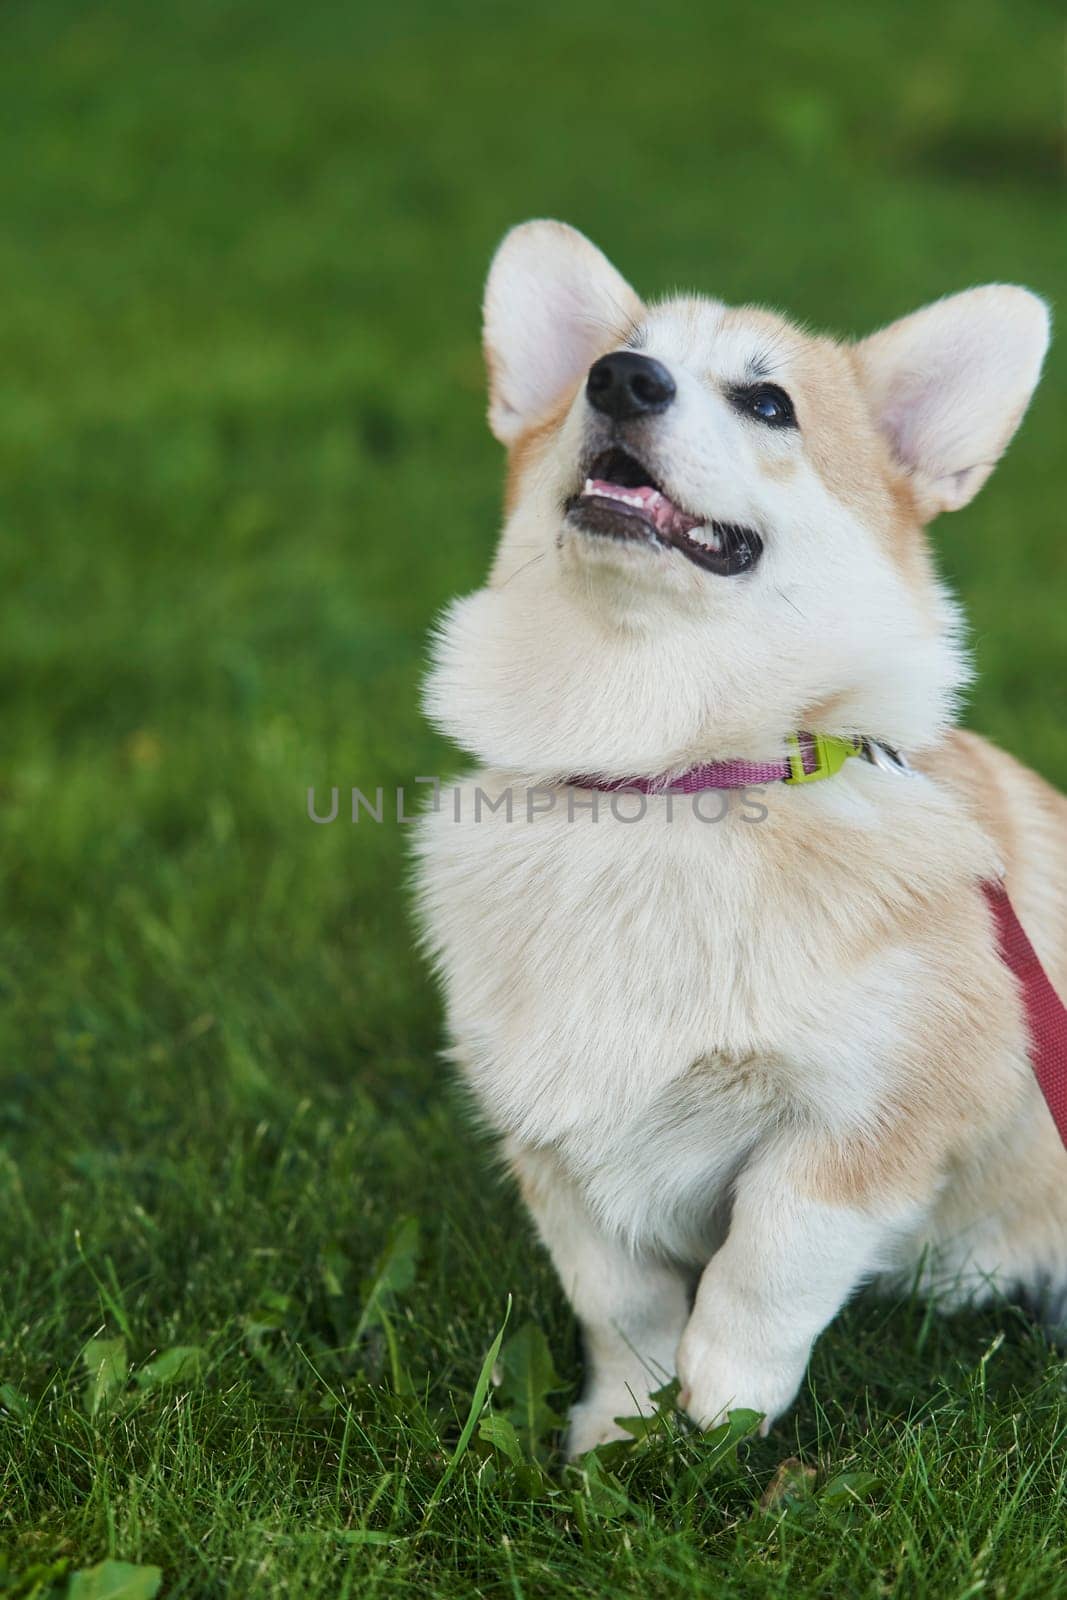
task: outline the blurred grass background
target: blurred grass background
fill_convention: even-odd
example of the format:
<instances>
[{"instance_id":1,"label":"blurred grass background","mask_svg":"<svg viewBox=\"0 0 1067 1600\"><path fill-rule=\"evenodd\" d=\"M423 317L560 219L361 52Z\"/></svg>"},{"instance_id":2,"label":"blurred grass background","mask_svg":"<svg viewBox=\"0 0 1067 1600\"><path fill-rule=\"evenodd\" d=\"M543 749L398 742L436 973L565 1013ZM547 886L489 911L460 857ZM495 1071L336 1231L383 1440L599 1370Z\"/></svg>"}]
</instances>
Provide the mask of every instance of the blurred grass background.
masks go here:
<instances>
[{"instance_id":1,"label":"blurred grass background","mask_svg":"<svg viewBox=\"0 0 1067 1600\"><path fill-rule=\"evenodd\" d=\"M394 785L454 759L421 722L416 702L427 625L448 597L481 581L497 530L501 461L485 427L477 306L489 254L507 226L531 214L559 215L586 230L646 294L683 287L781 306L819 326L860 333L945 292L988 279L1020 280L1058 302L1063 262L1058 9L1028 0L866 8L834 0L794 9L728 5L398 0L390 6L196 0L178 7L14 0L0 12L0 818L0 1380L16 1396L0 1415L0 1536L13 1574L44 1558L155 1560L172 1593L457 1593L814 1593L1067 1594L1049 1529L1062 1517L1065 1412L1042 1346L1015 1328L998 1357L1002 1393L977 1397L971 1375L1008 1313L927 1326L920 1308L858 1304L820 1347L801 1409L753 1458L757 1475L789 1451L869 1460L893 1483L922 1458L912 1489L854 1529L738 1554L723 1504L678 1527L656 1509L669 1458L632 1467L644 1521L578 1548L552 1503L442 1499L419 1543L404 1520L439 1475L440 1448L374 1373L344 1377L351 1446L304 1357L333 1338L322 1289L332 1270L355 1297L399 1208L422 1222L423 1253L399 1333L406 1363L442 1415L461 1414L508 1294L544 1327L571 1383L579 1370L571 1322L510 1196L497 1191L438 1062L439 1007L409 945L402 827L309 823L306 787ZM969 720L1061 784L1067 783L1064 707L1063 348L1057 348L1021 437L979 501L935 530L943 564L970 609L980 669ZM177 1343L208 1352L204 1385L117 1416L86 1417L79 1355L88 1337L121 1333L136 1362ZM388 1478L376 1515L395 1542L351 1548L335 1537ZM273 1306L275 1365L255 1359L247 1330ZM983 1452L1001 1433L1023 1479L1001 1483ZM928 1461L910 1420L933 1406Z\"/></svg>"}]
</instances>

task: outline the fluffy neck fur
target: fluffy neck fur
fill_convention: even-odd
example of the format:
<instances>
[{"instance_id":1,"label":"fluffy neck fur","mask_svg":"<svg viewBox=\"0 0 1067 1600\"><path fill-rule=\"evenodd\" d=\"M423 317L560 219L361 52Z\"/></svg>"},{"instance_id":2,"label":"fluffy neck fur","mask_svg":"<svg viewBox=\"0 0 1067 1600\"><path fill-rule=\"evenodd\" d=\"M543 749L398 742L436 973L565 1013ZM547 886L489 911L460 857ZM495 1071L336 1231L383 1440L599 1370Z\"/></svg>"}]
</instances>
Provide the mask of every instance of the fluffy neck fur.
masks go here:
<instances>
[{"instance_id":1,"label":"fluffy neck fur","mask_svg":"<svg viewBox=\"0 0 1067 1600\"><path fill-rule=\"evenodd\" d=\"M731 757L768 758L781 754L786 736L800 726L843 736L871 735L910 753L935 746L953 721L960 689L968 674L956 604L931 574L921 624L909 596L884 599L880 614L856 605L830 636L783 601L769 617L736 605L717 624L701 614L643 605L632 611L566 582L550 549L544 558L451 605L438 630L426 693L427 712L441 729L486 765L549 779L585 771L620 776L676 771L696 761Z\"/></svg>"}]
</instances>

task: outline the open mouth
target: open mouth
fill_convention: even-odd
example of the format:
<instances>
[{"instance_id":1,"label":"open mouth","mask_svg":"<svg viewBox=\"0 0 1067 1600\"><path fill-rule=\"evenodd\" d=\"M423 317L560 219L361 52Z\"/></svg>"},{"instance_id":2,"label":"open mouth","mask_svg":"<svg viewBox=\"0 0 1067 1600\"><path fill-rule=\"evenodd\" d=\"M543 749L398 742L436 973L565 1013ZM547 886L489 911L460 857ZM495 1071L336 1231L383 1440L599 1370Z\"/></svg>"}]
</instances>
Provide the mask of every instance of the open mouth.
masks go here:
<instances>
[{"instance_id":1,"label":"open mouth","mask_svg":"<svg viewBox=\"0 0 1067 1600\"><path fill-rule=\"evenodd\" d=\"M701 567L720 576L738 575L754 567L762 551L762 540L753 529L698 517L674 503L639 460L625 450L614 447L596 456L589 465L583 488L566 503L567 519L587 533L624 541L637 540L676 550Z\"/></svg>"}]
</instances>

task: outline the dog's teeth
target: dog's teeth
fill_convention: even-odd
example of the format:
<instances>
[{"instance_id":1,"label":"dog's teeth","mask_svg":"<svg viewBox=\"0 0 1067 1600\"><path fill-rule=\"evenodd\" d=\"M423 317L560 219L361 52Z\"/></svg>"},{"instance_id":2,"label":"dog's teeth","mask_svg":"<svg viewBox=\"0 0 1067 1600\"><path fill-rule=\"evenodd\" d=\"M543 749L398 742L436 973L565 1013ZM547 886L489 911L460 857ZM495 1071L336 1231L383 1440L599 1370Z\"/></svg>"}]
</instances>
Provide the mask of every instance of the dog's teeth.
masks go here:
<instances>
[{"instance_id":1,"label":"dog's teeth","mask_svg":"<svg viewBox=\"0 0 1067 1600\"><path fill-rule=\"evenodd\" d=\"M591 478L586 478L582 491L583 495L595 495L601 498L611 499L619 503L638 508L643 508L646 504L646 497L640 493L628 494L622 486L599 483Z\"/></svg>"}]
</instances>

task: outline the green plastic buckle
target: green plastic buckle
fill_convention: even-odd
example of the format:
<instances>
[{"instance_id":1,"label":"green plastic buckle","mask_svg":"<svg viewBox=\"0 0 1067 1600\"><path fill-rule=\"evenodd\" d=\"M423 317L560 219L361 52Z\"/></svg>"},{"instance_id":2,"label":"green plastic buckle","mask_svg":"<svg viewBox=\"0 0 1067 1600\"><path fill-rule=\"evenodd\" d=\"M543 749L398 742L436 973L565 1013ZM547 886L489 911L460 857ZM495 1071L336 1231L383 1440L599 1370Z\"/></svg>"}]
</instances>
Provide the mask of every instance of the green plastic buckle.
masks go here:
<instances>
[{"instance_id":1,"label":"green plastic buckle","mask_svg":"<svg viewBox=\"0 0 1067 1600\"><path fill-rule=\"evenodd\" d=\"M831 776L840 770L849 758L862 754L862 741L815 734L809 736L813 748L814 762L813 771L805 770L801 740L798 735L791 735L787 741L789 747L788 758L791 776L783 780L787 784L801 784L817 781Z\"/></svg>"}]
</instances>

